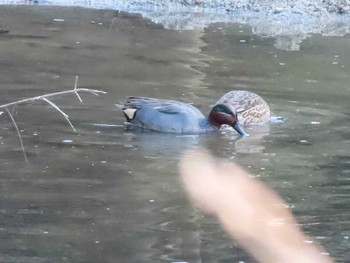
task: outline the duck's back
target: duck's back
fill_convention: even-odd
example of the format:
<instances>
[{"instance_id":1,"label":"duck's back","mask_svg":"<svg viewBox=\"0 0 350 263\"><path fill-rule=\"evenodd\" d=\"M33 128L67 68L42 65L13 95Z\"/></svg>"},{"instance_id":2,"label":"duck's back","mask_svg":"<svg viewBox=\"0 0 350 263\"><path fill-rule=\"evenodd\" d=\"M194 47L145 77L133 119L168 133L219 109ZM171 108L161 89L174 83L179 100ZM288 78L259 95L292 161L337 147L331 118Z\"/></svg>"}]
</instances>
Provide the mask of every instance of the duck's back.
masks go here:
<instances>
[{"instance_id":1,"label":"duck's back","mask_svg":"<svg viewBox=\"0 0 350 263\"><path fill-rule=\"evenodd\" d=\"M232 105L236 109L238 116L239 123L243 125L247 125L251 124L262 123L269 121L270 115L270 110L268 105L263 98L256 94L248 91L242 90L232 91L227 93L220 98L216 103L217 104L226 103Z\"/></svg>"},{"instance_id":2,"label":"duck's back","mask_svg":"<svg viewBox=\"0 0 350 263\"><path fill-rule=\"evenodd\" d=\"M129 97L123 108L123 112L127 120L127 122L130 126L154 131L173 133L199 133L208 131L210 127L204 115L196 108L190 104L177 101L158 99L143 97Z\"/></svg>"}]
</instances>

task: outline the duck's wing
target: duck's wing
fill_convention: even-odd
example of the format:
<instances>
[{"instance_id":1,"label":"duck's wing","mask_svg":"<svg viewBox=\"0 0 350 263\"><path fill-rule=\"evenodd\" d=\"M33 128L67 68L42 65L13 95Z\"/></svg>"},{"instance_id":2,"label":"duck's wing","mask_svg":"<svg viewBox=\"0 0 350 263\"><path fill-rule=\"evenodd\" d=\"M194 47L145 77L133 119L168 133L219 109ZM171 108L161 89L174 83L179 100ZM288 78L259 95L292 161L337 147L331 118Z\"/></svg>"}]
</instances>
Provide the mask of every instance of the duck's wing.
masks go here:
<instances>
[{"instance_id":1,"label":"duck's wing","mask_svg":"<svg viewBox=\"0 0 350 263\"><path fill-rule=\"evenodd\" d=\"M158 107L175 104L184 104L181 102L171 100L159 99L147 97L143 97L131 96L133 97L129 97L124 105L124 107L131 107L135 108L146 107Z\"/></svg>"},{"instance_id":2,"label":"duck's wing","mask_svg":"<svg viewBox=\"0 0 350 263\"><path fill-rule=\"evenodd\" d=\"M161 99L158 99L146 97L129 97L127 101L122 108L123 111L130 109L134 109L137 110L145 108L153 109L154 110L164 114L181 114L185 112L199 112L199 110L190 104L178 101Z\"/></svg>"}]
</instances>

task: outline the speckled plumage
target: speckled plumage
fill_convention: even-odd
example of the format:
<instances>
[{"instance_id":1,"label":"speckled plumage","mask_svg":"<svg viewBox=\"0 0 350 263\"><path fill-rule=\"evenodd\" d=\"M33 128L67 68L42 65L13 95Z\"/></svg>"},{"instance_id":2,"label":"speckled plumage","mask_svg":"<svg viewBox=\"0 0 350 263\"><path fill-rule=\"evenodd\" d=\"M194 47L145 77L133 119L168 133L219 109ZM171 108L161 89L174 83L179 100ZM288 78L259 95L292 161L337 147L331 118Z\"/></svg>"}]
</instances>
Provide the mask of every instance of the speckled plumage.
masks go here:
<instances>
[{"instance_id":1,"label":"speckled plumage","mask_svg":"<svg viewBox=\"0 0 350 263\"><path fill-rule=\"evenodd\" d=\"M267 103L258 95L254 93L248 91L242 90L232 91L227 93L220 98L215 104L219 104L223 103L225 104L229 104L235 108L237 113L238 120L241 125L247 125L251 124L264 123L269 121L270 115L270 109Z\"/></svg>"}]
</instances>

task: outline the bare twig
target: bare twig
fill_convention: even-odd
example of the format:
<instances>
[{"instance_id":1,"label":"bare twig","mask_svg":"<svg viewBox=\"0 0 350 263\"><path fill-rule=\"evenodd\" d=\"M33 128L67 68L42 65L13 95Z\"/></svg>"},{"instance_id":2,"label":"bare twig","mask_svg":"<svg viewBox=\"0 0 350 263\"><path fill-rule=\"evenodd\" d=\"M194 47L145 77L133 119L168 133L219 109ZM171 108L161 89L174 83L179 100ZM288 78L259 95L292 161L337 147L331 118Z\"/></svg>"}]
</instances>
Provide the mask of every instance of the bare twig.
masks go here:
<instances>
[{"instance_id":1,"label":"bare twig","mask_svg":"<svg viewBox=\"0 0 350 263\"><path fill-rule=\"evenodd\" d=\"M16 106L15 104L12 108L12 113L10 114L14 115L15 110Z\"/></svg>"},{"instance_id":2,"label":"bare twig","mask_svg":"<svg viewBox=\"0 0 350 263\"><path fill-rule=\"evenodd\" d=\"M65 113L54 103L46 98L43 98L43 100L50 104L52 106L63 115L74 131L75 133L76 131L76 130L72 123L70 122L69 117L66 113Z\"/></svg>"},{"instance_id":3,"label":"bare twig","mask_svg":"<svg viewBox=\"0 0 350 263\"><path fill-rule=\"evenodd\" d=\"M78 98L81 103L82 101L82 100L80 96L76 90L77 90L78 78L78 77L77 75L75 79L75 83L74 87L75 93Z\"/></svg>"},{"instance_id":4,"label":"bare twig","mask_svg":"<svg viewBox=\"0 0 350 263\"><path fill-rule=\"evenodd\" d=\"M78 98L80 102L83 102L79 94L77 94L79 93L75 91L75 93ZM96 95L96 94L95 93L95 95Z\"/></svg>"},{"instance_id":5,"label":"bare twig","mask_svg":"<svg viewBox=\"0 0 350 263\"><path fill-rule=\"evenodd\" d=\"M25 151L21 135L17 125L12 115L8 109L9 108L5 108L12 122L13 123L18 135L20 142L24 158L26 162L27 164L28 162L28 161Z\"/></svg>"},{"instance_id":6,"label":"bare twig","mask_svg":"<svg viewBox=\"0 0 350 263\"><path fill-rule=\"evenodd\" d=\"M77 76L75 76L75 83L74 88L76 91L78 82L79 77Z\"/></svg>"},{"instance_id":7,"label":"bare twig","mask_svg":"<svg viewBox=\"0 0 350 263\"><path fill-rule=\"evenodd\" d=\"M13 106L13 110L16 105L34 101L38 100L42 100L48 103L49 104L64 116L64 117L75 132L77 131L69 119L69 116L64 112L54 103L51 100L47 99L55 96L67 94L72 93L76 94L76 95L81 103L83 101L82 100L79 94L79 92L87 92L93 94L97 96L100 94L106 94L106 92L99 90L83 88L79 88L77 87L78 83L78 76L76 76L75 81L74 89L70 90L51 93L38 96L24 99L0 105L0 109L3 108L6 110L10 118L16 129L21 145L24 157L26 162L28 163L28 160L25 151L21 135L17 125L13 117L13 115L8 109L8 107ZM1 115L5 112L1 111L0 111L0 115Z\"/></svg>"},{"instance_id":8,"label":"bare twig","mask_svg":"<svg viewBox=\"0 0 350 263\"><path fill-rule=\"evenodd\" d=\"M54 97L54 96L72 93L83 92L87 92L93 94L97 96L100 94L106 94L106 92L99 90L83 88L78 88L76 89L63 91L51 93L34 97L24 99L13 102L11 102L6 104L0 105L0 108L6 108L10 106L16 105L29 102L38 100L42 100L44 98Z\"/></svg>"}]
</instances>

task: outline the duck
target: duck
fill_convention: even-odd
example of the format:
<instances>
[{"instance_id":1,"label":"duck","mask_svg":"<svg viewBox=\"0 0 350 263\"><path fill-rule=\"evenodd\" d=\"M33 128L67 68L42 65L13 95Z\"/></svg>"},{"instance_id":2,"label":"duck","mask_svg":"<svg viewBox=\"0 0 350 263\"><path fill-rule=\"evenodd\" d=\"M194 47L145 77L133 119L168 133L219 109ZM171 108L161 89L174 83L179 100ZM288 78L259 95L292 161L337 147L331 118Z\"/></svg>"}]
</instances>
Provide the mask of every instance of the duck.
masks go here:
<instances>
[{"instance_id":1,"label":"duck","mask_svg":"<svg viewBox=\"0 0 350 263\"><path fill-rule=\"evenodd\" d=\"M255 124L261 124L269 122L271 113L268 103L260 96L257 94L249 91L243 90L235 90L227 93L220 98L215 104L228 104L235 108L237 115L239 124L243 126Z\"/></svg>"},{"instance_id":2,"label":"duck","mask_svg":"<svg viewBox=\"0 0 350 263\"><path fill-rule=\"evenodd\" d=\"M122 107L122 111L126 119L126 123L129 128L135 128L165 133L192 134L206 133L219 130L224 125L229 125L237 131L239 135L244 136L249 135L243 130L242 125L248 124L250 120L253 123L257 123L258 118L258 110L265 115L260 118L263 120L266 114L267 103L258 95L247 91L238 93L231 91L220 98L212 107L208 117L205 117L198 108L189 103L179 101L135 96L129 97ZM245 114L245 112L250 112L250 114Z\"/></svg>"}]
</instances>

